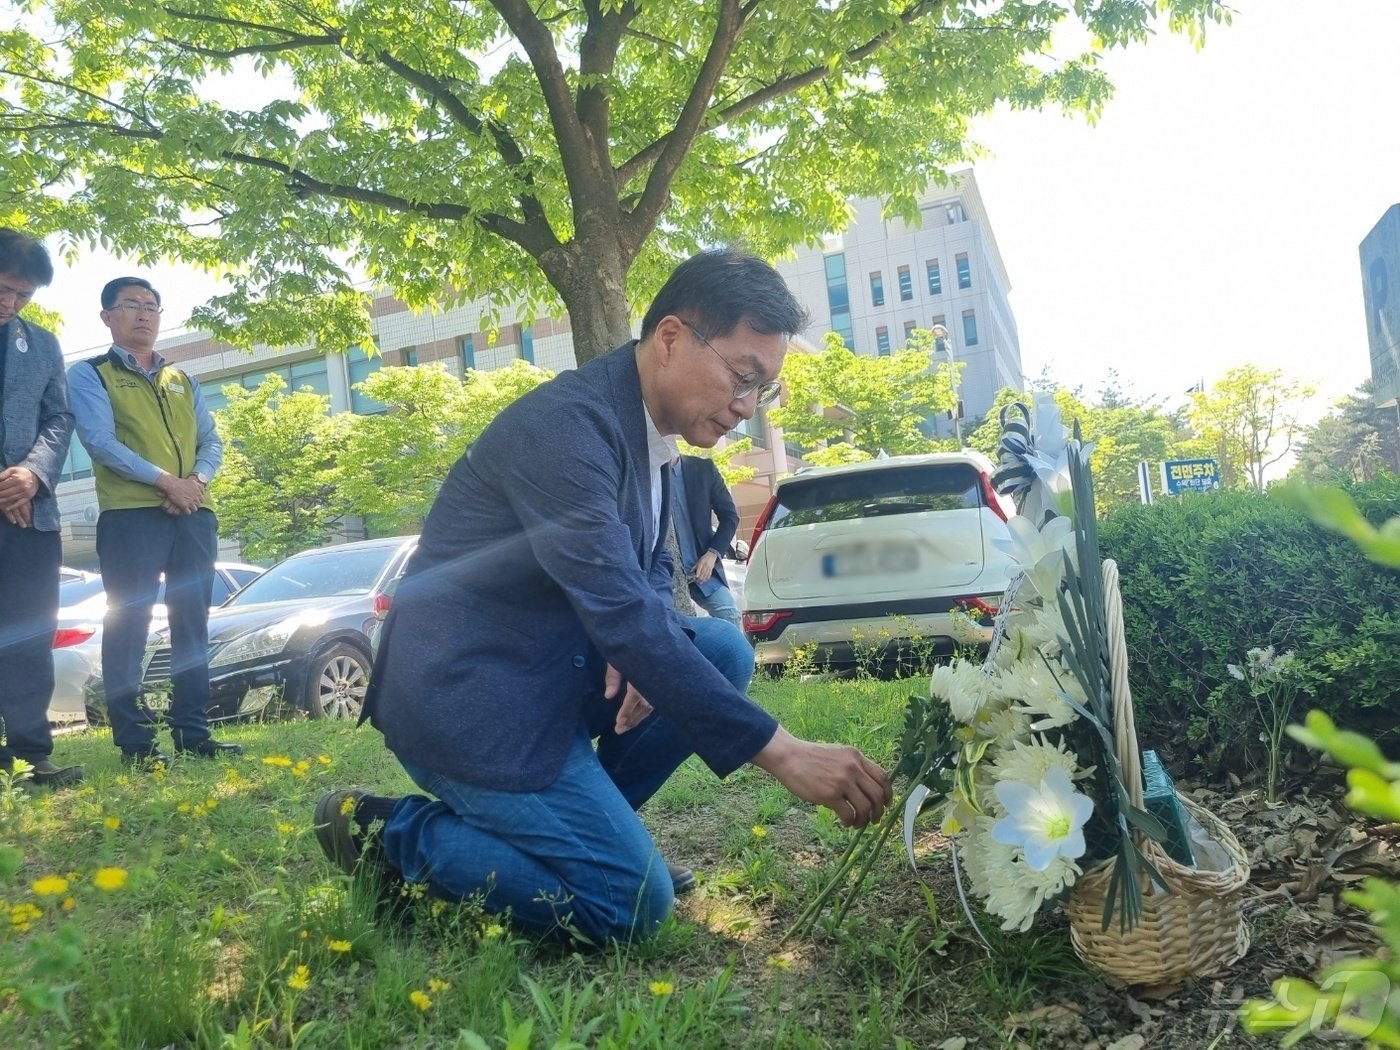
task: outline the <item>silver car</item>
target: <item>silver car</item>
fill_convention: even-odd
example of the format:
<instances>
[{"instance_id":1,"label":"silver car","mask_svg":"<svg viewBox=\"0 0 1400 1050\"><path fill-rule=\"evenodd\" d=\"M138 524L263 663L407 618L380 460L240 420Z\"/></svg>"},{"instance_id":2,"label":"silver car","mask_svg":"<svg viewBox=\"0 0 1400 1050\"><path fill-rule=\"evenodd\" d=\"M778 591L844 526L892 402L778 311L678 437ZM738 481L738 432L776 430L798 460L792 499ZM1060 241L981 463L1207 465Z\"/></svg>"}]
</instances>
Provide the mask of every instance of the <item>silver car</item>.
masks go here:
<instances>
[{"instance_id":1,"label":"silver car","mask_svg":"<svg viewBox=\"0 0 1400 1050\"><path fill-rule=\"evenodd\" d=\"M55 687L49 710L49 721L56 723L73 723L87 721L89 693L94 687L101 688L101 635L106 603L100 574L81 570L65 569L60 585L60 604L58 626L54 640ZM212 605L218 606L265 570L257 566L239 563L217 562L215 568ZM152 616L152 630L164 626L167 622L163 583Z\"/></svg>"}]
</instances>

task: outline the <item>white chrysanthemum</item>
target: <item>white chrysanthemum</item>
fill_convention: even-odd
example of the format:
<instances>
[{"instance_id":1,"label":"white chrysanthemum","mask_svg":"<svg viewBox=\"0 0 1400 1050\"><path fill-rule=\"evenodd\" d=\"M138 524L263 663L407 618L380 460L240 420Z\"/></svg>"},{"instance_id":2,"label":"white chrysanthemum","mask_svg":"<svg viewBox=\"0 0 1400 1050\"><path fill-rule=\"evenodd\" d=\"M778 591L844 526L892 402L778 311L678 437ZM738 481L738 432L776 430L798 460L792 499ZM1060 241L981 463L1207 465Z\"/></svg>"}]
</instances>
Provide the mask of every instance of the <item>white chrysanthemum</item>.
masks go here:
<instances>
[{"instance_id":1,"label":"white chrysanthemum","mask_svg":"<svg viewBox=\"0 0 1400 1050\"><path fill-rule=\"evenodd\" d=\"M991 679L983 673L978 665L969 661L955 659L949 663L938 666L933 670L930 681L930 694L948 703L951 713L956 720L965 724L972 722L991 694Z\"/></svg>"},{"instance_id":2,"label":"white chrysanthemum","mask_svg":"<svg viewBox=\"0 0 1400 1050\"><path fill-rule=\"evenodd\" d=\"M1005 747L1017 740L1026 738L1031 730L1030 718L1025 712L1014 707L998 697L984 705L971 724L977 737L994 741L994 747Z\"/></svg>"},{"instance_id":3,"label":"white chrysanthemum","mask_svg":"<svg viewBox=\"0 0 1400 1050\"><path fill-rule=\"evenodd\" d=\"M1017 662L999 670L997 683L1001 694L1013 703L1016 709L1030 720L1030 729L1039 732L1069 724L1077 717L1074 709L1062 694L1061 685L1042 660Z\"/></svg>"},{"instance_id":4,"label":"white chrysanthemum","mask_svg":"<svg viewBox=\"0 0 1400 1050\"><path fill-rule=\"evenodd\" d=\"M1048 657L1058 657L1061 650L1060 638L1068 636L1057 604L1048 603L1042 606L1030 606L1013 614L1014 622L1024 633L1024 642Z\"/></svg>"},{"instance_id":5,"label":"white chrysanthemum","mask_svg":"<svg viewBox=\"0 0 1400 1050\"><path fill-rule=\"evenodd\" d=\"M1016 742L998 752L988 766L988 772L995 782L1014 781L1029 785L1039 784L1051 769L1061 768L1071 780L1081 780L1092 774L1094 767L1080 769L1076 755L1067 749L1063 741L1051 743L1036 735L1030 741Z\"/></svg>"},{"instance_id":6,"label":"white chrysanthemum","mask_svg":"<svg viewBox=\"0 0 1400 1050\"><path fill-rule=\"evenodd\" d=\"M1054 767L1035 785L1007 780L999 782L996 787L997 798L1007 815L995 824L991 833L996 842L1021 848L1024 854L1027 866L1037 872L1045 870L1057 858L1078 859L1087 849L1083 829L1093 811L1095 803L1088 796L1075 790L1070 777L1062 768Z\"/></svg>"},{"instance_id":7,"label":"white chrysanthemum","mask_svg":"<svg viewBox=\"0 0 1400 1050\"><path fill-rule=\"evenodd\" d=\"M1018 848L997 842L991 836L994 818L984 816L978 818L958 840L958 846L969 882L976 894L981 897L988 912L1000 918L1002 930L1028 931L1047 900L1055 897L1076 880L1082 870L1072 859L1058 857L1040 872L1030 870Z\"/></svg>"}]
</instances>

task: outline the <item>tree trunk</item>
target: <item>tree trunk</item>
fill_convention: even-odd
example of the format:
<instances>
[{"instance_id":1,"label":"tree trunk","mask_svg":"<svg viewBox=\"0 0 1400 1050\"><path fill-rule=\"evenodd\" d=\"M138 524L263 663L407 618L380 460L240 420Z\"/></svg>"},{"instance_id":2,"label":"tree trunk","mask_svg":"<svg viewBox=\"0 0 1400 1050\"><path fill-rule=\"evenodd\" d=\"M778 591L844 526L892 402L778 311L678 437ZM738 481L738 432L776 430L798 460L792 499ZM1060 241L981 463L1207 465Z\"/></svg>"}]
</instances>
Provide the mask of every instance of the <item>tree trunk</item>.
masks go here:
<instances>
[{"instance_id":1,"label":"tree trunk","mask_svg":"<svg viewBox=\"0 0 1400 1050\"><path fill-rule=\"evenodd\" d=\"M541 266L563 300L569 316L577 363L581 365L632 339L632 312L626 298L626 278L630 262L610 237L591 238L588 246L576 243L565 258L540 259Z\"/></svg>"}]
</instances>

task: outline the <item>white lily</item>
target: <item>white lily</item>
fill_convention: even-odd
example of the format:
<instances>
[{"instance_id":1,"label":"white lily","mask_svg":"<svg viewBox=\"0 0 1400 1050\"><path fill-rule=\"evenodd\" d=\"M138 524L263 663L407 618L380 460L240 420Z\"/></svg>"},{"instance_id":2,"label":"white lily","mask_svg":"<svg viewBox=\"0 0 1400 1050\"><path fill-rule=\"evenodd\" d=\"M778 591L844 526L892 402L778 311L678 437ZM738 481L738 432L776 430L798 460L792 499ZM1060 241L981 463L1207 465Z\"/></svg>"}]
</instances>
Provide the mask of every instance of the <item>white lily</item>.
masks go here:
<instances>
[{"instance_id":1,"label":"white lily","mask_svg":"<svg viewBox=\"0 0 1400 1050\"><path fill-rule=\"evenodd\" d=\"M1020 847L1024 852L1027 866L1034 871L1043 871L1058 857L1075 859L1083 855L1086 849L1083 828L1094 808L1093 800L1075 790L1066 771L1058 765L1048 769L1036 787L1023 782L1001 781L995 787L996 798L1009 815L996 823L990 834L998 843Z\"/></svg>"},{"instance_id":2,"label":"white lily","mask_svg":"<svg viewBox=\"0 0 1400 1050\"><path fill-rule=\"evenodd\" d=\"M1007 521L1007 533L992 540L994 546L1016 561L1027 576L1026 584L1034 593L1047 600L1052 600L1063 575L1065 550L1073 556L1074 541L1071 518L1064 516L1050 518L1040 529L1026 516L1016 516Z\"/></svg>"}]
</instances>

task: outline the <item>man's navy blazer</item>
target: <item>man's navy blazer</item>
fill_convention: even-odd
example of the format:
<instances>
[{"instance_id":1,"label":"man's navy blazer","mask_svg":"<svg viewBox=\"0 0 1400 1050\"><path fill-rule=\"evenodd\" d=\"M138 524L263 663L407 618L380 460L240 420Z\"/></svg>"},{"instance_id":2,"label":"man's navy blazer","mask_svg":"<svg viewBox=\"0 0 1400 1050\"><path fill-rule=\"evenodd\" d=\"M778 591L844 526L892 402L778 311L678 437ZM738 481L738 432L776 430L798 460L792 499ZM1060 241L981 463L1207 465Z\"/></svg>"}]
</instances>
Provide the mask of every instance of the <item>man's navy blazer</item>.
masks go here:
<instances>
[{"instance_id":1,"label":"man's navy blazer","mask_svg":"<svg viewBox=\"0 0 1400 1050\"><path fill-rule=\"evenodd\" d=\"M727 586L722 560L726 555L739 524L740 518L734 501L718 469L710 459L694 456L681 456L680 466L685 492L684 506L677 507L676 512L686 514L698 546L698 555L713 549L719 555L713 570L719 581ZM711 524L715 517L719 524Z\"/></svg>"},{"instance_id":2,"label":"man's navy blazer","mask_svg":"<svg viewBox=\"0 0 1400 1050\"><path fill-rule=\"evenodd\" d=\"M61 528L56 489L70 445L74 420L69 404L66 375L57 338L46 329L16 318L0 330L0 337L8 340L4 357L3 394L0 398L0 469L21 465L35 472L41 485L32 502L33 527L41 531L56 531Z\"/></svg>"},{"instance_id":3,"label":"man's navy blazer","mask_svg":"<svg viewBox=\"0 0 1400 1050\"><path fill-rule=\"evenodd\" d=\"M505 409L451 470L427 519L386 621L366 703L369 716L398 757L464 783L515 791L539 790L553 781L584 722L584 706L601 693L605 668L611 662L684 738L717 775L725 776L763 750L778 727L774 719L737 690L700 654L672 606L671 563L653 525L647 425L633 343L542 384Z\"/></svg>"}]
</instances>

